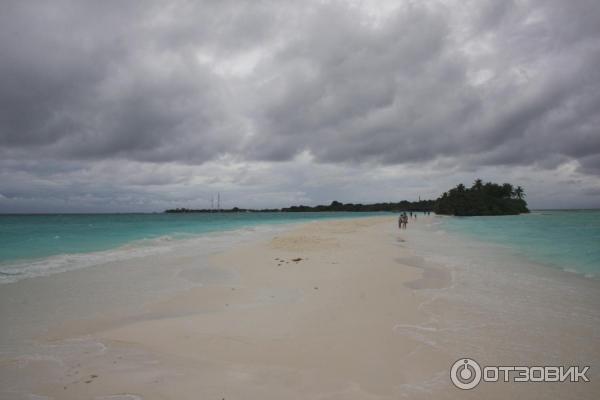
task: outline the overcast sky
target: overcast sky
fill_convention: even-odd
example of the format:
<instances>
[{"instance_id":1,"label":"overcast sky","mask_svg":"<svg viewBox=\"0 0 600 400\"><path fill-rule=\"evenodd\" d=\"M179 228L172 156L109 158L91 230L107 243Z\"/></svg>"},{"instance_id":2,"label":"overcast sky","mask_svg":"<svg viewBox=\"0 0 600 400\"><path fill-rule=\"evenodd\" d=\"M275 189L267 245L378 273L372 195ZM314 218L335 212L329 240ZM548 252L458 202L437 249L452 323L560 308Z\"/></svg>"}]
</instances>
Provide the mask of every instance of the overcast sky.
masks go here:
<instances>
[{"instance_id":1,"label":"overcast sky","mask_svg":"<svg viewBox=\"0 0 600 400\"><path fill-rule=\"evenodd\" d=\"M265 1L80 1L5 1L0 2L0 212L160 211L170 207L208 207L214 194L221 192L223 207L276 207L304 203L399 201L433 198L457 183L471 184L477 177L524 186L531 207L600 207L600 4L599 0Z\"/></svg>"}]
</instances>

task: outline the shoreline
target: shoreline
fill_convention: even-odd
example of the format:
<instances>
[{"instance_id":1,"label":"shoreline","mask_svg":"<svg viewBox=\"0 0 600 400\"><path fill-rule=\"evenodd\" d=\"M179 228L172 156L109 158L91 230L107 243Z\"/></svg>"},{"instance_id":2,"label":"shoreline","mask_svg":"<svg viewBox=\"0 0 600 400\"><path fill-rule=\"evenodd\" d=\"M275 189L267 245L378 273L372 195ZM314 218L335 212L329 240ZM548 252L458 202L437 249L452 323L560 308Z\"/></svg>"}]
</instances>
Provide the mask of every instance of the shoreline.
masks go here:
<instances>
[{"instance_id":1,"label":"shoreline","mask_svg":"<svg viewBox=\"0 0 600 400\"><path fill-rule=\"evenodd\" d=\"M337 219L367 218L391 214L380 212L366 212L354 213L346 212L292 213L284 218L279 218L286 213L268 213L265 219L254 220L245 220L246 213L238 213L240 221L229 221L224 225L209 225L218 222L220 217L230 217L226 214L211 213L207 216L217 218L210 221L201 220L197 221L193 220L187 221L198 226L208 225L202 229L192 229L188 226L182 226L172 227L158 235L154 232L148 232L149 238L138 232L137 236L108 245L84 251L65 249L59 253L53 252L33 258L23 257L0 260L0 285L18 282L25 279L49 276L53 274L71 271L116 262L126 262L131 259L139 258L167 251L173 246L185 246L186 242L192 244L207 238L214 238L243 235L248 232L277 230L290 228L296 225L313 221ZM161 217L167 214L141 213L128 213L126 214L105 214L109 216L150 216ZM71 216L80 214L40 214L47 217ZM62 236L53 234L45 238L49 240L57 240ZM82 214L93 218L104 214ZM7 214L9 218L15 215ZM40 215L30 215L35 218ZM68 243L71 247L74 243Z\"/></svg>"},{"instance_id":2,"label":"shoreline","mask_svg":"<svg viewBox=\"0 0 600 400\"><path fill-rule=\"evenodd\" d=\"M37 395L63 399L256 398L390 399L395 398L463 398L466 393L451 386L448 376L449 367L458 357L475 356L486 362L585 362L598 360L598 312L589 308L597 305L597 285L592 281L582 285L563 283L543 271L523 271L520 281L509 283L519 265L490 277L487 264L478 266L481 270L453 264L451 259L441 259L425 245L440 242L428 225L433 218L421 217L405 231L397 231L395 217L378 217L308 222L198 258L197 250L177 256L157 258L157 269L166 260L187 265L174 280L192 280L196 283L148 299L143 307L121 315L111 313L86 319L63 321L38 338L41 345L56 351L37 358L2 357L0 376L2 382L15 374L22 387ZM566 398L584 398L598 388L598 372L593 367L592 383L584 385L541 386L500 384L479 388L472 395L493 398L540 395L539 390ZM547 289L580 291L570 306L561 297L548 296ZM545 317L540 333L527 331L541 311ZM518 306L502 311L503 297L510 294ZM567 314L573 305L581 315L576 321ZM459 238L443 238L459 249ZM89 278L94 267L78 271ZM492 257L488 247L477 250ZM523 297L523 284L530 291Z\"/></svg>"}]
</instances>

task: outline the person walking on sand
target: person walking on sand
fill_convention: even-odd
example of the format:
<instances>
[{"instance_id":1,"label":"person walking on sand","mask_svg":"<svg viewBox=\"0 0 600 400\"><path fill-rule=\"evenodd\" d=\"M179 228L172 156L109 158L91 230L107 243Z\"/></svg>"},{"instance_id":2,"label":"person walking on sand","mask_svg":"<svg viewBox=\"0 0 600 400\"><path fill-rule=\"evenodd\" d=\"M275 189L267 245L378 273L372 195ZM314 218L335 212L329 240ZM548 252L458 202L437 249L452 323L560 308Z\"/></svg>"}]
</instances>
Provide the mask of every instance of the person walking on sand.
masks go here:
<instances>
[{"instance_id":1,"label":"person walking on sand","mask_svg":"<svg viewBox=\"0 0 600 400\"><path fill-rule=\"evenodd\" d=\"M400 215L399 220L399 228L402 229L406 229L406 226L408 218L406 213L404 212Z\"/></svg>"}]
</instances>

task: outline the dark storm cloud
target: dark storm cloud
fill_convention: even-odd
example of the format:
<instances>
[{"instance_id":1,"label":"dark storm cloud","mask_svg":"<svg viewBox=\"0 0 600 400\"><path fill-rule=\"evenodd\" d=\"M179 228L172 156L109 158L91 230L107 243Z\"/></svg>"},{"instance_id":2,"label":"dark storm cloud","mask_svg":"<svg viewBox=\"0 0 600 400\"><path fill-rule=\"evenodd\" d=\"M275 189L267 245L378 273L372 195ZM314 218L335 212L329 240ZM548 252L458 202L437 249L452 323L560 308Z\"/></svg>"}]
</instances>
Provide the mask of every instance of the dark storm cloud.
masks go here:
<instances>
[{"instance_id":1,"label":"dark storm cloud","mask_svg":"<svg viewBox=\"0 0 600 400\"><path fill-rule=\"evenodd\" d=\"M63 202L67 192L85 203L85 194L97 196L90 204L117 202L145 193L138 187L168 187L179 192L159 194L158 206L169 205L172 198L193 198L188 189L197 173L215 175L201 184L220 186L220 179L257 189L255 181L291 181L259 189L283 200L300 187L312 197L347 189L337 169L327 191L306 176L336 166L356 174L389 166L444 171L466 171L513 166L549 171L572 171L596 180L600 175L600 3L590 0L436 1L183 1L82 1L58 0L52 1L3 1L0 9L0 200L53 197ZM310 160L303 175L290 166L289 178L273 170L298 160ZM597 181L586 181L587 194L594 192ZM389 182L365 175L363 182ZM129 176L113 185L110 180L120 174ZM96 188L89 182L104 182Z\"/></svg>"},{"instance_id":2,"label":"dark storm cloud","mask_svg":"<svg viewBox=\"0 0 600 400\"><path fill-rule=\"evenodd\" d=\"M464 12L452 19L453 5L435 7L409 3L374 22L363 9L337 1L300 6L278 2L37 2L6 2L2 4L0 87L0 140L3 147L40 152L59 158L120 158L151 161L203 162L226 153L259 160L286 160L307 149L321 162L357 162L372 160L388 164L430 160L440 156L464 156L477 163L535 163L554 153L578 159L599 153L597 116L600 75L598 71L600 6L595 2L582 0L570 2L475 2L456 8ZM206 54L218 63L254 49L264 52L254 69L242 77L223 76L213 66L198 62L198 54ZM478 74L489 74L485 82L476 82ZM468 47L487 47L479 54Z\"/></svg>"}]
</instances>

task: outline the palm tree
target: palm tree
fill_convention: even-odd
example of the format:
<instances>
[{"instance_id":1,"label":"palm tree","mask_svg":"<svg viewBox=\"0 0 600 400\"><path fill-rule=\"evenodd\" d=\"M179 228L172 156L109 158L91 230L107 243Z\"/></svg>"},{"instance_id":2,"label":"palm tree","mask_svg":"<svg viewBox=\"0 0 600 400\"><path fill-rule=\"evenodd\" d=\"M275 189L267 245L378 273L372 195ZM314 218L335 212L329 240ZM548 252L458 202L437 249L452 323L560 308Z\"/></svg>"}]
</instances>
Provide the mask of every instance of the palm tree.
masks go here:
<instances>
[{"instance_id":1,"label":"palm tree","mask_svg":"<svg viewBox=\"0 0 600 400\"><path fill-rule=\"evenodd\" d=\"M481 190L483 186L483 183L481 179L476 179L472 187L473 189L477 190Z\"/></svg>"},{"instance_id":2,"label":"palm tree","mask_svg":"<svg viewBox=\"0 0 600 400\"><path fill-rule=\"evenodd\" d=\"M509 183L504 183L502 186L503 196L509 198L513 196L514 190L513 186Z\"/></svg>"},{"instance_id":3,"label":"palm tree","mask_svg":"<svg viewBox=\"0 0 600 400\"><path fill-rule=\"evenodd\" d=\"M456 190L457 188L457 191L461 193L465 191L465 188L464 184L460 183L462 184L457 185Z\"/></svg>"},{"instance_id":4,"label":"palm tree","mask_svg":"<svg viewBox=\"0 0 600 400\"><path fill-rule=\"evenodd\" d=\"M522 199L522 198L526 197L524 190L521 186L516 186L518 187L514 189L514 194L518 199Z\"/></svg>"}]
</instances>

